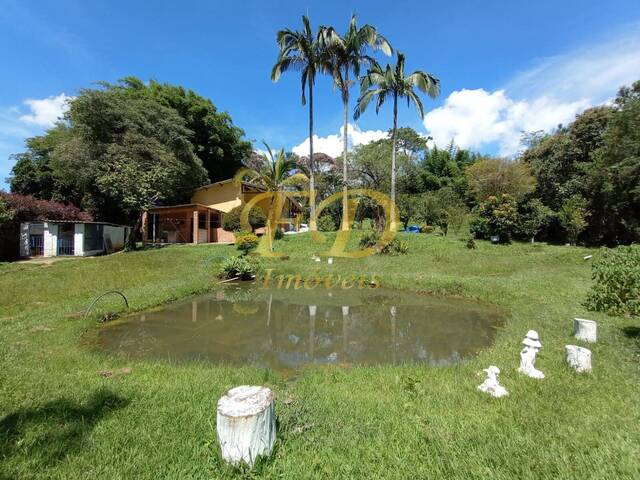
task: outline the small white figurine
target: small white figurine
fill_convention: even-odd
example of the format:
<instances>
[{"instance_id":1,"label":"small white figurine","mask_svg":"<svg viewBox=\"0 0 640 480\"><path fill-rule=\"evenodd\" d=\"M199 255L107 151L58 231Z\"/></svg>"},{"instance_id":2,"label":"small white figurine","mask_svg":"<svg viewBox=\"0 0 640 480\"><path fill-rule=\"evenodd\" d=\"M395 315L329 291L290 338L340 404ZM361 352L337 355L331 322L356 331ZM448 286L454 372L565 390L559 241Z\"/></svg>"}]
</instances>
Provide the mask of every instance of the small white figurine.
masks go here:
<instances>
[{"instance_id":1,"label":"small white figurine","mask_svg":"<svg viewBox=\"0 0 640 480\"><path fill-rule=\"evenodd\" d=\"M498 377L500 370L497 366L489 366L488 368L483 370L487 375L487 377L483 383L477 387L480 390L491 395L496 398L499 398L508 395L508 391L504 387L499 384Z\"/></svg>"},{"instance_id":2,"label":"small white figurine","mask_svg":"<svg viewBox=\"0 0 640 480\"><path fill-rule=\"evenodd\" d=\"M543 379L545 374L535 368L535 363L536 357L542 345L539 339L538 333L534 330L529 330L526 335L523 341L524 347L520 354L520 366L518 371L532 378L539 379Z\"/></svg>"}]
</instances>

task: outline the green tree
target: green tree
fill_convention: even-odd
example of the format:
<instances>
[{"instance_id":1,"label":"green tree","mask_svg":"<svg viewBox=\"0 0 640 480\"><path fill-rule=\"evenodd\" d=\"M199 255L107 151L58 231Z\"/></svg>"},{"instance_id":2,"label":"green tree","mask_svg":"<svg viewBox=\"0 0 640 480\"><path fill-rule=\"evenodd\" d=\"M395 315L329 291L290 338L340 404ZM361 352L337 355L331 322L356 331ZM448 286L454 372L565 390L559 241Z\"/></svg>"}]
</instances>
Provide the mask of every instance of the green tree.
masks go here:
<instances>
[{"instance_id":1,"label":"green tree","mask_svg":"<svg viewBox=\"0 0 640 480\"><path fill-rule=\"evenodd\" d=\"M571 245L575 245L580 234L586 227L588 225L587 220L589 213L587 209L587 203L585 199L579 195L574 195L565 201L558 213L558 217L563 228L565 229L568 241Z\"/></svg>"},{"instance_id":2,"label":"green tree","mask_svg":"<svg viewBox=\"0 0 640 480\"><path fill-rule=\"evenodd\" d=\"M277 42L280 49L277 61L272 70L271 78L274 82L279 80L282 73L291 70L299 71L301 75L302 89L302 105L307 103L305 89L308 89L309 119L309 153L308 162L309 182L310 230L317 230L315 215L315 170L316 170L313 144L314 127L313 91L317 74L328 70L329 66L326 52L319 40L319 34L314 34L308 16L302 16L303 30L297 31L286 29L277 32Z\"/></svg>"},{"instance_id":3,"label":"green tree","mask_svg":"<svg viewBox=\"0 0 640 480\"><path fill-rule=\"evenodd\" d=\"M346 231L349 227L349 220L345 214L348 210L348 199L347 186L348 176L347 167L349 103L350 89L352 84L351 75L358 79L363 68L374 66L375 61L368 53L368 49L383 51L386 55L391 55L392 48L388 41L372 26L367 24L359 28L354 14L344 35L339 35L333 27L321 27L319 40L329 56L330 70L335 85L340 91L343 104L343 157L342 161L343 171L343 208L342 229Z\"/></svg>"},{"instance_id":4,"label":"green tree","mask_svg":"<svg viewBox=\"0 0 640 480\"><path fill-rule=\"evenodd\" d=\"M533 244L535 241L535 237L545 225L547 225L555 213L550 208L546 206L537 198L533 198L521 206L519 216L519 223L518 227L523 236L530 239Z\"/></svg>"},{"instance_id":5,"label":"green tree","mask_svg":"<svg viewBox=\"0 0 640 480\"><path fill-rule=\"evenodd\" d=\"M529 164L519 161L511 161L504 159L487 158L478 161L470 165L465 169L465 173L471 193L477 202L483 202L490 196L499 197L505 194L518 200L535 190L536 181L530 170Z\"/></svg>"},{"instance_id":6,"label":"green tree","mask_svg":"<svg viewBox=\"0 0 640 480\"><path fill-rule=\"evenodd\" d=\"M518 218L517 208L517 204L514 198L508 194L503 194L498 197L491 195L483 202L478 207L478 213L480 217L486 221L489 235L498 235L501 242L509 242L516 227Z\"/></svg>"},{"instance_id":7,"label":"green tree","mask_svg":"<svg viewBox=\"0 0 640 480\"><path fill-rule=\"evenodd\" d=\"M601 137L601 144L591 156L592 162L585 168L586 172L585 188L582 195L588 199L588 208L590 212L588 236L599 243L614 244L640 242L640 165L640 80L630 86L621 89L614 103L614 109L609 118L607 128Z\"/></svg>"},{"instance_id":8,"label":"green tree","mask_svg":"<svg viewBox=\"0 0 640 480\"><path fill-rule=\"evenodd\" d=\"M218 112L210 101L182 88L152 81L147 85L132 76L116 84L102 83L96 88L84 89L70 103L70 109L64 119L43 135L27 139L27 151L17 155L10 182L12 191L80 206L91 213L96 219L124 223L131 223L139 210L154 201L183 202L188 199L192 189L212 179L220 179L231 176L251 150L250 144L242 139L242 131L233 125L227 114Z\"/></svg>"},{"instance_id":9,"label":"green tree","mask_svg":"<svg viewBox=\"0 0 640 480\"><path fill-rule=\"evenodd\" d=\"M376 99L376 112L377 114L388 96L393 99L393 117L391 163L391 213L392 229L394 228L395 216L396 184L396 146L398 107L398 100L407 99L407 105L414 104L421 119L424 118L424 109L421 101L414 87L433 98L439 94L441 81L431 74L421 71L415 71L409 75L405 75L405 56L398 51L396 64L393 68L389 63L384 70L376 63L371 67L366 75L361 79L361 94L357 102L354 112L354 119L358 119L365 110L372 100Z\"/></svg>"}]
</instances>

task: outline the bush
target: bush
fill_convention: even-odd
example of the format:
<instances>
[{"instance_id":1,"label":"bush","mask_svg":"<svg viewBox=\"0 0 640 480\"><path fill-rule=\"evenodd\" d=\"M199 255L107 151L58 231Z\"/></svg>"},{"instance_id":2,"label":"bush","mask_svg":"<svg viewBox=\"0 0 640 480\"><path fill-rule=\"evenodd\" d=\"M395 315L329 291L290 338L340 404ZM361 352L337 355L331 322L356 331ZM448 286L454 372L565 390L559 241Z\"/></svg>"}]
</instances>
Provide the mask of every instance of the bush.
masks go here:
<instances>
[{"instance_id":1,"label":"bush","mask_svg":"<svg viewBox=\"0 0 640 480\"><path fill-rule=\"evenodd\" d=\"M242 226L240 220L241 214L244 207L239 205L223 215L222 228L227 231L237 232L242 230ZM253 232L257 228L263 227L266 225L267 219L262 209L258 206L254 206L249 213L248 220Z\"/></svg>"},{"instance_id":2,"label":"bush","mask_svg":"<svg viewBox=\"0 0 640 480\"><path fill-rule=\"evenodd\" d=\"M482 217L474 217L470 222L469 226L470 232L476 239L484 240L488 239L490 235L489 230L489 223L487 219Z\"/></svg>"},{"instance_id":3,"label":"bush","mask_svg":"<svg viewBox=\"0 0 640 480\"><path fill-rule=\"evenodd\" d=\"M369 230L364 232L360 239L359 244L360 248L369 248L374 246L378 242L380 235L374 230Z\"/></svg>"},{"instance_id":4,"label":"bush","mask_svg":"<svg viewBox=\"0 0 640 480\"><path fill-rule=\"evenodd\" d=\"M332 216L328 215L323 215L318 218L317 224L318 230L323 231L335 231L337 228L336 224Z\"/></svg>"},{"instance_id":5,"label":"bush","mask_svg":"<svg viewBox=\"0 0 640 480\"><path fill-rule=\"evenodd\" d=\"M275 230L274 237L275 240L280 240L284 238L285 236L283 231L279 228L278 228Z\"/></svg>"},{"instance_id":6,"label":"bush","mask_svg":"<svg viewBox=\"0 0 640 480\"><path fill-rule=\"evenodd\" d=\"M19 222L25 221L46 220L68 220L91 221L94 220L89 213L85 212L74 206L51 201L41 200L37 199L32 196L21 195L13 193L0 192L0 198L9 209L13 211L13 220Z\"/></svg>"},{"instance_id":7,"label":"bush","mask_svg":"<svg viewBox=\"0 0 640 480\"><path fill-rule=\"evenodd\" d=\"M261 264L257 258L250 256L242 256L238 257L229 257L222 263L219 276L226 279L238 278L242 280L250 280L261 270Z\"/></svg>"},{"instance_id":8,"label":"bush","mask_svg":"<svg viewBox=\"0 0 640 480\"><path fill-rule=\"evenodd\" d=\"M473 238L469 238L466 242L466 247L469 249L476 249L476 244L474 239Z\"/></svg>"},{"instance_id":9,"label":"bush","mask_svg":"<svg viewBox=\"0 0 640 480\"><path fill-rule=\"evenodd\" d=\"M237 248L245 254L257 247L259 239L255 234L251 233L237 233L236 235L235 244Z\"/></svg>"},{"instance_id":10,"label":"bush","mask_svg":"<svg viewBox=\"0 0 640 480\"><path fill-rule=\"evenodd\" d=\"M592 277L595 283L587 297L586 306L591 309L619 315L623 314L640 315L640 245L632 245L630 246L621 246L614 249L604 249L592 266Z\"/></svg>"},{"instance_id":11,"label":"bush","mask_svg":"<svg viewBox=\"0 0 640 480\"><path fill-rule=\"evenodd\" d=\"M430 225L424 224L420 226L420 233L430 234L434 232L436 228Z\"/></svg>"},{"instance_id":12,"label":"bush","mask_svg":"<svg viewBox=\"0 0 640 480\"><path fill-rule=\"evenodd\" d=\"M381 254L394 256L395 255L403 255L408 253L409 247L407 242L394 238L391 242L383 247L379 252ZM380 239L380 235L376 230L371 230L364 233L359 242L360 248L369 248L374 246Z\"/></svg>"},{"instance_id":13,"label":"bush","mask_svg":"<svg viewBox=\"0 0 640 480\"><path fill-rule=\"evenodd\" d=\"M407 242L397 239L399 238L394 238L389 244L384 247L381 251L382 254L387 255L393 256L398 255L403 255L407 254L409 250L409 246Z\"/></svg>"}]
</instances>

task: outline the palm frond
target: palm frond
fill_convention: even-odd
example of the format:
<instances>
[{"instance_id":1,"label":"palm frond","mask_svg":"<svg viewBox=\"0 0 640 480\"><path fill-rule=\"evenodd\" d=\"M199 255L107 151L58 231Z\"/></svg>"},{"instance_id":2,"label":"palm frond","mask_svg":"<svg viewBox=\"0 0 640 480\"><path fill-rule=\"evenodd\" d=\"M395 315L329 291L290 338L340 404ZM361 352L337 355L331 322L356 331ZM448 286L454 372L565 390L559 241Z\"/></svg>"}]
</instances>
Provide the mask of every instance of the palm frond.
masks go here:
<instances>
[{"instance_id":1,"label":"palm frond","mask_svg":"<svg viewBox=\"0 0 640 480\"><path fill-rule=\"evenodd\" d=\"M380 88L373 90L369 90L363 93L358 99L355 106L354 111L354 120L358 120L358 119L366 109L373 98L381 92Z\"/></svg>"},{"instance_id":2,"label":"palm frond","mask_svg":"<svg viewBox=\"0 0 640 480\"><path fill-rule=\"evenodd\" d=\"M415 93L415 92L411 90L409 91L408 91L406 95L407 99L407 104L409 105L411 101L415 104L418 111L418 113L421 119L425 118L424 117L424 110L423 105L420 99Z\"/></svg>"}]
</instances>

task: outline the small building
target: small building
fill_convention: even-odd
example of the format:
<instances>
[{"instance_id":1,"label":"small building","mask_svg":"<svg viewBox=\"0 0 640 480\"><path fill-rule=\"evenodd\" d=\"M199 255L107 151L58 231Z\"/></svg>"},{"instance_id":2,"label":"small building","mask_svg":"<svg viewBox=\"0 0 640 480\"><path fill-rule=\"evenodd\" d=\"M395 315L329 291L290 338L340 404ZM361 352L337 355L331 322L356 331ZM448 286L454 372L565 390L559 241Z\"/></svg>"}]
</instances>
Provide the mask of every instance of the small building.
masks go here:
<instances>
[{"instance_id":1,"label":"small building","mask_svg":"<svg viewBox=\"0 0 640 480\"><path fill-rule=\"evenodd\" d=\"M114 252L123 249L130 231L130 227L104 222L72 221L61 220L48 220L44 221L23 222L20 225L20 257L85 256L90 256Z\"/></svg>"},{"instance_id":2,"label":"small building","mask_svg":"<svg viewBox=\"0 0 640 480\"><path fill-rule=\"evenodd\" d=\"M249 182L237 182L231 179L210 184L194 190L188 204L155 207L150 209L143 215L142 227L143 243L189 243L232 242L236 239L233 233L223 230L222 225L224 215L236 207L244 205L254 197L266 190ZM287 198L282 214L284 221L283 230L295 230L299 224L303 208L298 202ZM257 203L267 216L271 203L270 199L265 199Z\"/></svg>"}]
</instances>

